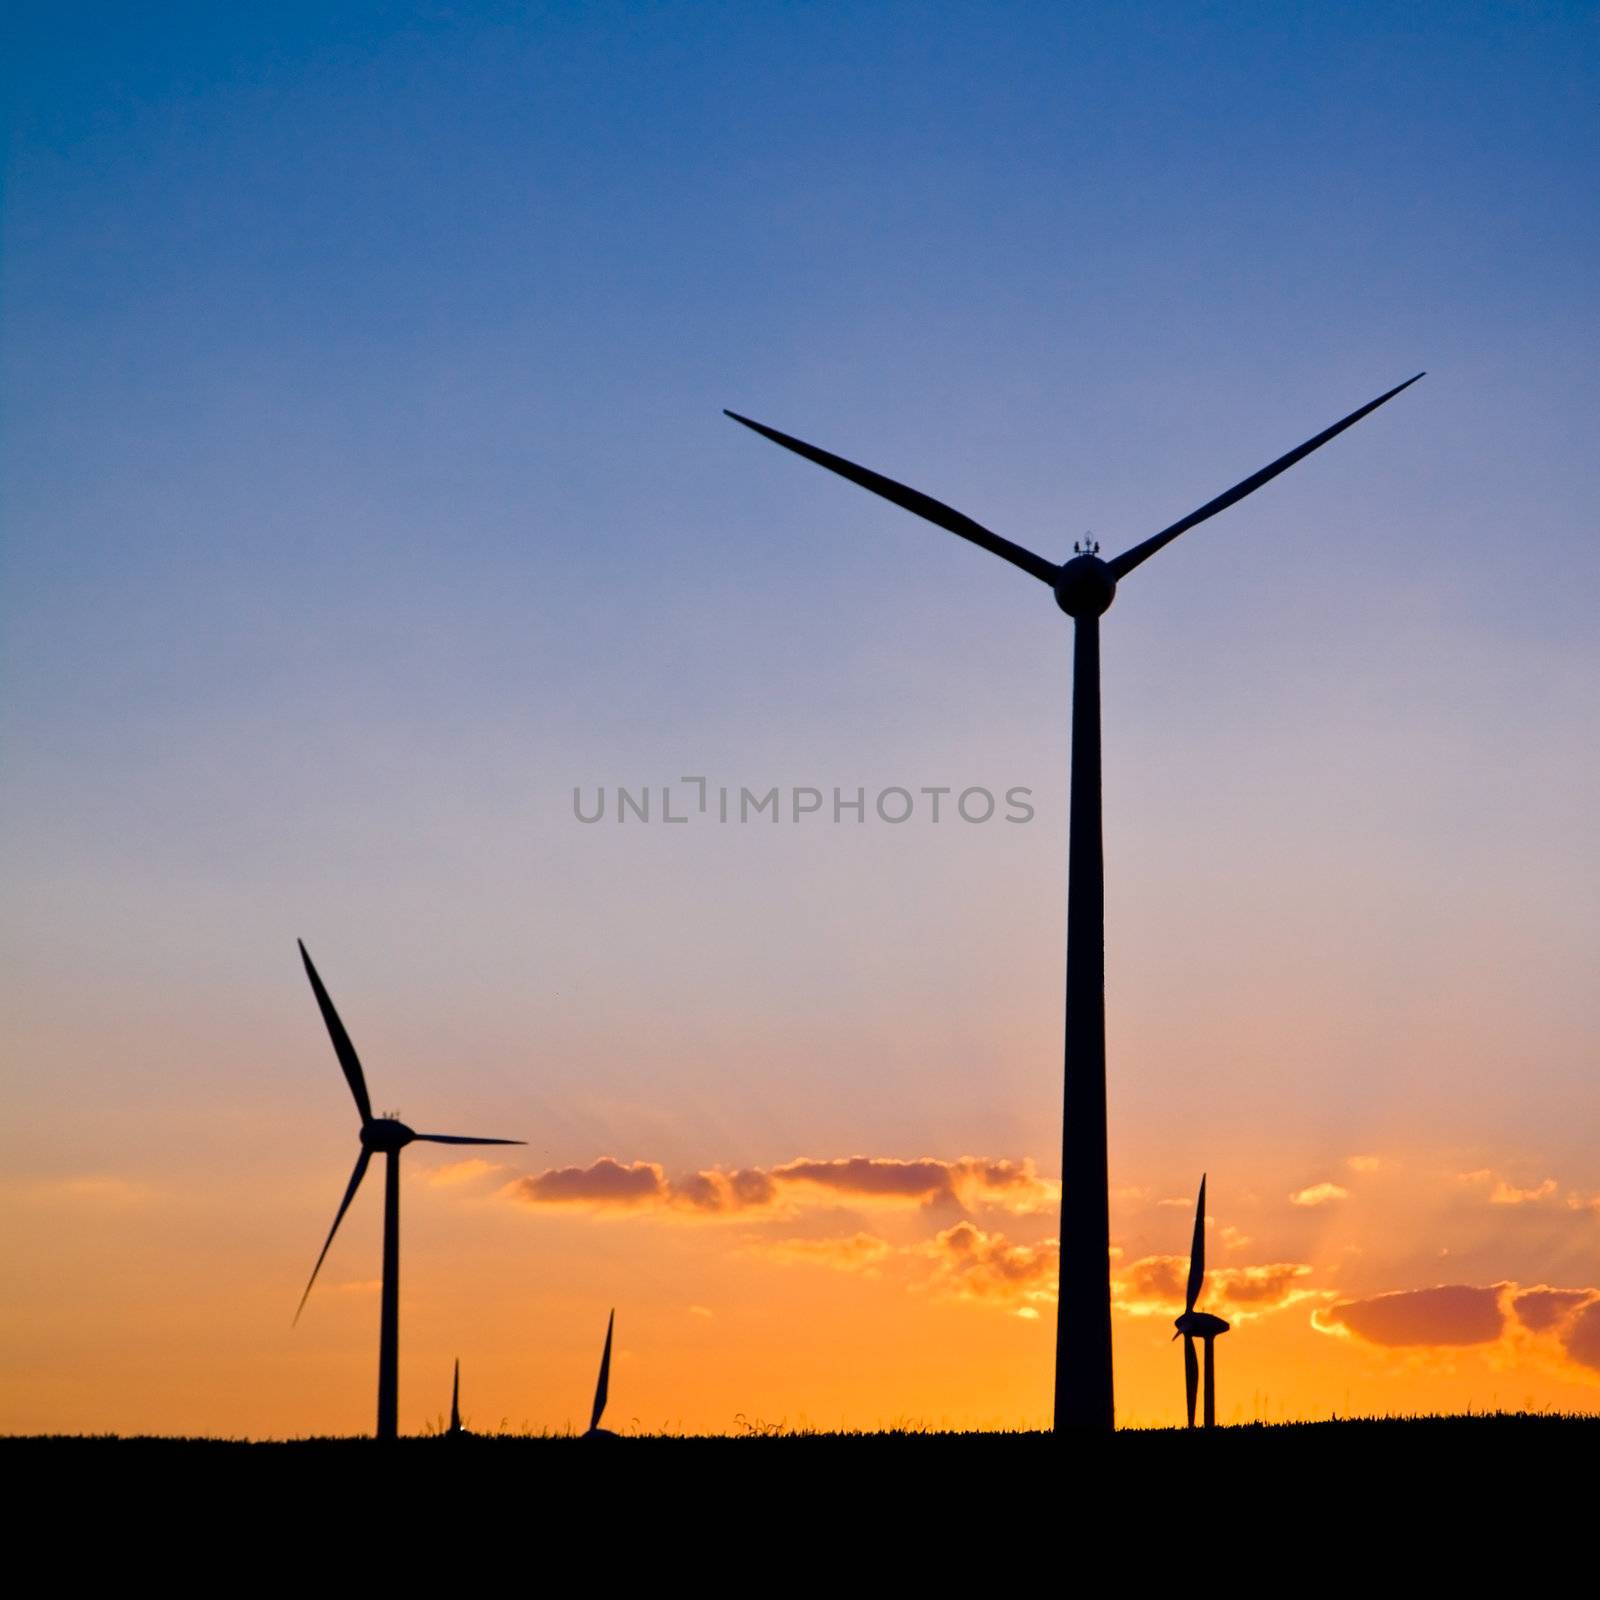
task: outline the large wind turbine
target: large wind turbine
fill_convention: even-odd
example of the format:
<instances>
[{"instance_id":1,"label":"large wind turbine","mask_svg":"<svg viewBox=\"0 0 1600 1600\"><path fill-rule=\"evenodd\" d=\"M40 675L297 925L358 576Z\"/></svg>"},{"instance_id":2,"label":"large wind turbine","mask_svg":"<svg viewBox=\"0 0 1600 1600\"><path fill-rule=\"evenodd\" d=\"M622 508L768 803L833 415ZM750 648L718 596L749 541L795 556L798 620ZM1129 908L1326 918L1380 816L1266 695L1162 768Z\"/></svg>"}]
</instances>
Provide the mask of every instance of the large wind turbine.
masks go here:
<instances>
[{"instance_id":1,"label":"large wind turbine","mask_svg":"<svg viewBox=\"0 0 1600 1600\"><path fill-rule=\"evenodd\" d=\"M374 1152L386 1156L377 1426L378 1439L397 1438L399 1222L399 1154L406 1145L417 1141L456 1145L513 1145L525 1141L417 1133L393 1116L374 1117L361 1065L348 1035L302 941L299 945L303 963L337 1056L361 1117L360 1149L351 1178L294 1317L297 1323L339 1226L356 1195Z\"/></svg>"},{"instance_id":2,"label":"large wind turbine","mask_svg":"<svg viewBox=\"0 0 1600 1600\"><path fill-rule=\"evenodd\" d=\"M1199 1377L1194 1342L1197 1337L1205 1343L1204 1427L1215 1427L1215 1382L1214 1339L1230 1330L1230 1323L1210 1313L1196 1311L1195 1306L1203 1286L1205 1271L1205 1201L1206 1179L1203 1174L1200 1187L1191 1250L1185 1310L1175 1321L1175 1339L1181 1335L1184 1339L1187 1423L1191 1429L1195 1424L1196 1394Z\"/></svg>"},{"instance_id":3,"label":"large wind turbine","mask_svg":"<svg viewBox=\"0 0 1600 1600\"><path fill-rule=\"evenodd\" d=\"M1092 541L1078 544L1074 557L1059 565L1004 538L927 495L731 411L724 413L744 426L1006 560L1051 588L1057 604L1075 623L1072 706L1060 1286L1056 1352L1055 1427L1110 1431L1114 1418L1110 1303L1104 1011L1103 877L1099 668L1099 619L1112 603L1119 581L1182 533L1240 501L1424 376L1419 372L1178 521L1107 562Z\"/></svg>"}]
</instances>

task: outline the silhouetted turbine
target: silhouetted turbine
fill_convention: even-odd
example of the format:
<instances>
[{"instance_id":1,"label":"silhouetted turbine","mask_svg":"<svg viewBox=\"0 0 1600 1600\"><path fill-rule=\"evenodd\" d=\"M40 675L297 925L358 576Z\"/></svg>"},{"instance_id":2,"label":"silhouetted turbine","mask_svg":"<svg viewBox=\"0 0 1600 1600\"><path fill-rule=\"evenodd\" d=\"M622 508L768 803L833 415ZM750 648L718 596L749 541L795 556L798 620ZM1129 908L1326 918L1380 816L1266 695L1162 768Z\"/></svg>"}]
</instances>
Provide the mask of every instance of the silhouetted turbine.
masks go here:
<instances>
[{"instance_id":1,"label":"silhouetted turbine","mask_svg":"<svg viewBox=\"0 0 1600 1600\"><path fill-rule=\"evenodd\" d=\"M454 1366L450 1420L446 1435L448 1437L464 1437L465 1431L462 1425L459 1404L459 1390L460 1368L459 1358L455 1358Z\"/></svg>"},{"instance_id":2,"label":"silhouetted turbine","mask_svg":"<svg viewBox=\"0 0 1600 1600\"><path fill-rule=\"evenodd\" d=\"M525 1141L418 1133L393 1117L374 1117L362 1069L352 1043L302 942L298 943L304 966L342 1069L361 1117L360 1138L361 1147L349 1182L293 1320L298 1321L339 1226L351 1204L375 1151L386 1156L377 1430L379 1439L397 1438L398 1277L399 1273L399 1154L412 1141L457 1145L514 1145Z\"/></svg>"},{"instance_id":3,"label":"silhouetted turbine","mask_svg":"<svg viewBox=\"0 0 1600 1600\"><path fill-rule=\"evenodd\" d=\"M1203 1285L1205 1270L1205 1202L1206 1178L1203 1174L1200 1188L1190 1258L1185 1311L1175 1322L1174 1340L1181 1335L1184 1339L1187 1421L1189 1427L1194 1428L1198 1374L1194 1343L1196 1337L1204 1341L1205 1357L1204 1426L1210 1428L1215 1426L1215 1388L1214 1339L1230 1329L1230 1324L1219 1317L1194 1309Z\"/></svg>"},{"instance_id":4,"label":"silhouetted turbine","mask_svg":"<svg viewBox=\"0 0 1600 1600\"><path fill-rule=\"evenodd\" d=\"M608 1324L592 1409L590 1426L583 1437L594 1438L617 1438L616 1434L599 1426L608 1399L610 1366L611 1362L615 1313L613 1308L608 1318Z\"/></svg>"},{"instance_id":5,"label":"silhouetted turbine","mask_svg":"<svg viewBox=\"0 0 1600 1600\"><path fill-rule=\"evenodd\" d=\"M1088 541L1072 559L1058 565L986 529L963 514L909 487L731 411L724 413L742 425L1006 560L1052 588L1058 606L1075 620L1072 712L1060 1287L1056 1360L1055 1427L1110 1431L1114 1420L1110 1301L1104 1014L1103 876L1099 684L1099 618L1111 605L1119 581L1180 534L1237 503L1425 375L1418 373L1192 512L1109 562L1099 559L1098 546Z\"/></svg>"}]
</instances>

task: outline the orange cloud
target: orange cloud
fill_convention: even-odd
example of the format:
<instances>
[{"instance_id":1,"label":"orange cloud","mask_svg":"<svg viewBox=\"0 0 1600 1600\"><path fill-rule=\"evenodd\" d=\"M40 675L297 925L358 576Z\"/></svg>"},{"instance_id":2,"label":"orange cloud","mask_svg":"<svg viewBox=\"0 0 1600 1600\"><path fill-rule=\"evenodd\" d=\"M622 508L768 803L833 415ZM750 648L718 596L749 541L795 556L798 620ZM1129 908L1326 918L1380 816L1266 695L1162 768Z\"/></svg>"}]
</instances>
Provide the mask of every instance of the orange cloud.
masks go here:
<instances>
[{"instance_id":1,"label":"orange cloud","mask_svg":"<svg viewBox=\"0 0 1600 1600\"><path fill-rule=\"evenodd\" d=\"M1289 1198L1291 1204L1301 1207L1316 1207L1333 1202L1340 1201L1349 1198L1349 1191L1338 1184L1324 1181L1292 1193Z\"/></svg>"},{"instance_id":2,"label":"orange cloud","mask_svg":"<svg viewBox=\"0 0 1600 1600\"><path fill-rule=\"evenodd\" d=\"M1503 1180L1497 1181L1489 1196L1489 1203L1496 1205L1518 1205L1535 1202L1549 1198L1555 1194L1557 1189L1556 1179L1547 1179L1533 1188L1518 1188Z\"/></svg>"},{"instance_id":3,"label":"orange cloud","mask_svg":"<svg viewBox=\"0 0 1600 1600\"><path fill-rule=\"evenodd\" d=\"M1498 1340L1506 1323L1497 1288L1462 1285L1442 1285L1424 1289L1396 1291L1356 1300L1339 1302L1313 1313L1313 1324L1321 1331L1351 1333L1369 1343L1390 1347L1430 1346L1439 1347L1490 1343Z\"/></svg>"},{"instance_id":4,"label":"orange cloud","mask_svg":"<svg viewBox=\"0 0 1600 1600\"><path fill-rule=\"evenodd\" d=\"M1273 1263L1257 1266L1217 1268L1207 1273L1201 1303L1206 1308L1237 1322L1327 1294L1302 1283L1314 1270L1307 1263ZM1158 1255L1141 1258L1113 1275L1113 1297L1116 1308L1133 1317L1174 1316L1183 1308L1190 1259L1186 1256Z\"/></svg>"},{"instance_id":5,"label":"orange cloud","mask_svg":"<svg viewBox=\"0 0 1600 1600\"><path fill-rule=\"evenodd\" d=\"M432 1187L458 1187L503 1170L503 1164L474 1157L432 1168L423 1169L421 1173L422 1180Z\"/></svg>"},{"instance_id":6,"label":"orange cloud","mask_svg":"<svg viewBox=\"0 0 1600 1600\"><path fill-rule=\"evenodd\" d=\"M1313 1312L1312 1323L1321 1332L1351 1336L1381 1348L1452 1352L1471 1346L1510 1366L1529 1358L1555 1368L1564 1376L1594 1382L1600 1374L1600 1288L1567 1289L1501 1283L1492 1286L1442 1285L1417 1290L1404 1290L1339 1303Z\"/></svg>"},{"instance_id":7,"label":"orange cloud","mask_svg":"<svg viewBox=\"0 0 1600 1600\"><path fill-rule=\"evenodd\" d=\"M1553 1198L1557 1192L1558 1184L1554 1178L1547 1178L1533 1187L1520 1187L1490 1169L1479 1169L1457 1174L1457 1182L1475 1186L1489 1185L1488 1203L1493 1205L1512 1206L1533 1203Z\"/></svg>"},{"instance_id":8,"label":"orange cloud","mask_svg":"<svg viewBox=\"0 0 1600 1600\"><path fill-rule=\"evenodd\" d=\"M528 1204L606 1210L668 1209L687 1216L714 1217L832 1203L943 1206L964 1210L996 1208L1021 1216L1055 1204L1059 1196L1059 1183L1039 1177L1032 1162L964 1157L953 1161L856 1156L823 1160L802 1158L768 1169L705 1169L671 1180L658 1163L640 1161L624 1164L607 1155L586 1167L561 1167L521 1178L507 1188L510 1195Z\"/></svg>"},{"instance_id":9,"label":"orange cloud","mask_svg":"<svg viewBox=\"0 0 1600 1600\"><path fill-rule=\"evenodd\" d=\"M1382 1159L1374 1155L1351 1155L1346 1160L1346 1165L1353 1172L1365 1174L1377 1171L1383 1164Z\"/></svg>"},{"instance_id":10,"label":"orange cloud","mask_svg":"<svg viewBox=\"0 0 1600 1600\"><path fill-rule=\"evenodd\" d=\"M1035 1245L1014 1244L1002 1234L987 1232L964 1220L939 1233L918 1252L933 1265L932 1288L955 1298L988 1301L1029 1310L1034 1303L1055 1303L1059 1276L1059 1244L1052 1238Z\"/></svg>"}]
</instances>

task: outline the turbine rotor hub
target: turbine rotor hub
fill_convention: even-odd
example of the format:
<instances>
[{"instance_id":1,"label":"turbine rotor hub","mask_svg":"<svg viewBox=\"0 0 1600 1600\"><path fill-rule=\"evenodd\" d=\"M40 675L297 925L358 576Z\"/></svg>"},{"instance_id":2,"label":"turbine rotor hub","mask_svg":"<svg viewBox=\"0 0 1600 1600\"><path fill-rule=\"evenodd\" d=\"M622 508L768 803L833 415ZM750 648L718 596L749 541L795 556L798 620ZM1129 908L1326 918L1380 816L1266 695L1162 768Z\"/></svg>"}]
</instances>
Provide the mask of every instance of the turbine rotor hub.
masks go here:
<instances>
[{"instance_id":1,"label":"turbine rotor hub","mask_svg":"<svg viewBox=\"0 0 1600 1600\"><path fill-rule=\"evenodd\" d=\"M415 1131L397 1119L390 1117L379 1117L371 1120L362 1127L360 1135L362 1144L369 1150L379 1153L386 1153L400 1150L416 1138Z\"/></svg>"},{"instance_id":2,"label":"turbine rotor hub","mask_svg":"<svg viewBox=\"0 0 1600 1600\"><path fill-rule=\"evenodd\" d=\"M1230 1323L1212 1314L1200 1311L1189 1311L1177 1318L1174 1324L1179 1333L1202 1338L1215 1337L1230 1330Z\"/></svg>"},{"instance_id":3,"label":"turbine rotor hub","mask_svg":"<svg viewBox=\"0 0 1600 1600\"><path fill-rule=\"evenodd\" d=\"M1057 604L1067 614L1075 618L1100 616L1110 607L1116 593L1116 581L1107 563L1091 552L1082 552L1061 566L1054 588Z\"/></svg>"}]
</instances>

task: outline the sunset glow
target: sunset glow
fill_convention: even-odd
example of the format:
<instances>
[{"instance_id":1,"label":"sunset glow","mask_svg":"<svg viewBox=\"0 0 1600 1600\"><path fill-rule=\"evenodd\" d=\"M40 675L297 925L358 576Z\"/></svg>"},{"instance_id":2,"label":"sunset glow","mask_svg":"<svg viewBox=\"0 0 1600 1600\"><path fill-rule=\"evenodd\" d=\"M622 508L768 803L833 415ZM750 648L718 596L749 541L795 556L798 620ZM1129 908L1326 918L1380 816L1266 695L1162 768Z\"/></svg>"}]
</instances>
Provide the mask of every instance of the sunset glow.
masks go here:
<instances>
[{"instance_id":1,"label":"sunset glow","mask_svg":"<svg viewBox=\"0 0 1600 1600\"><path fill-rule=\"evenodd\" d=\"M4 1121L0 1134L0 1430L291 1436L372 1429L382 1182L366 1180L296 1328L290 1322L354 1159L357 1118L295 948L304 938L361 1055L374 1101L418 1129L481 1130L526 1148L409 1147L402 1180L400 1428L439 1421L457 1357L471 1426L583 1428L609 1310L617 1310L610 1427L1047 1427L1058 1281L1070 625L1034 579L728 422L736 407L918 485L1058 562L1084 537L1120 551L1419 369L1428 379L1126 578L1103 622L1108 1093L1118 1425L1182 1422L1181 1312L1197 1186L1208 1175L1207 1308L1233 1324L1217 1351L1219 1421L1527 1407L1600 1413L1600 1019L1597 1015L1595 386L1594 21L1580 6L500 5L441 6L110 8L93 29L45 15L24 26L4 201L0 764Z\"/></svg>"}]
</instances>

